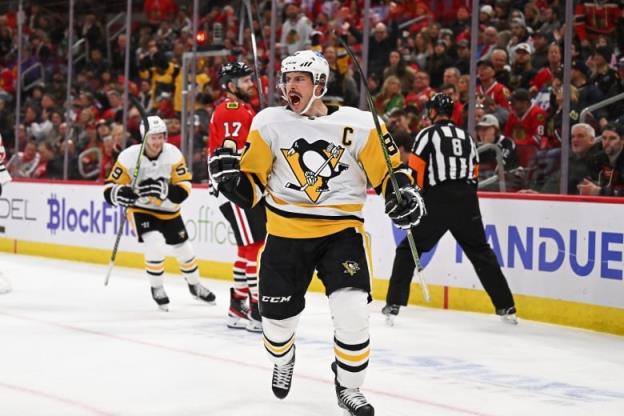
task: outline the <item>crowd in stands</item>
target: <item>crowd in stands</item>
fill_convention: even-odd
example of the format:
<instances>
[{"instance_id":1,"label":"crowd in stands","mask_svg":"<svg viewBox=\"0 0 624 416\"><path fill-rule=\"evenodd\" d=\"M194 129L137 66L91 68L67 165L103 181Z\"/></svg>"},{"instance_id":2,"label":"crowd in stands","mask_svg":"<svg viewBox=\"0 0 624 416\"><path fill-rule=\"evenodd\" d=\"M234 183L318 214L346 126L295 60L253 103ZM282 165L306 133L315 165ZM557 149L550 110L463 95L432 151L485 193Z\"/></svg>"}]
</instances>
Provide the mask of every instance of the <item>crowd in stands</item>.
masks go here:
<instances>
[{"instance_id":1,"label":"crowd in stands","mask_svg":"<svg viewBox=\"0 0 624 416\"><path fill-rule=\"evenodd\" d=\"M364 33L364 0L278 0L278 45L269 45L271 1L253 1L263 94L279 94L267 88L267 72L280 70L268 66L271 47L276 50L276 62L297 50L309 48L325 53L331 69L325 101L332 104L358 106L362 81L373 92L375 109L384 118L399 145L408 148L416 133L430 122L425 116L425 103L438 91L452 95L456 103L452 121L463 127L467 127L470 53L475 47L478 56L475 118L475 138L480 145L495 145L482 154L481 177L493 175L500 154L509 191L558 193L559 164L562 133L564 90L569 89L571 112L565 116L570 118L569 194L624 196L624 99L592 112L586 120L579 120L582 109L624 92L624 0L576 1L573 29L571 85L563 85L564 1L483 0L479 4L479 44L470 45L471 1L428 2L417 0L371 1L370 33ZM67 9L46 6L46 1L27 1L21 70L40 63L45 77L32 82L33 70L25 80L19 129L15 128L17 24L15 6L0 10L0 131L9 155L8 169L14 177L41 178L63 178L63 162L68 155L68 179L104 180L122 147L139 141L139 112L130 107L125 129L123 123L124 56L127 40L123 33L108 42L104 28L107 18L125 9L125 3L116 10L89 0L76 15L75 40L86 39L88 54L75 64L69 110L66 106L67 48ZM146 0L136 14L132 28L129 91L151 112L167 120L170 142L180 146L180 113L182 109L182 55L193 48L191 0ZM205 146L211 112L221 96L217 74L221 64L231 59L254 63L248 26L239 45L239 1L200 2L201 48L232 50L232 56L199 59L196 72L197 91L193 129L193 170L195 182L207 180ZM359 55L366 36L369 44L366 80L361 80L336 36L342 36Z\"/></svg>"}]
</instances>

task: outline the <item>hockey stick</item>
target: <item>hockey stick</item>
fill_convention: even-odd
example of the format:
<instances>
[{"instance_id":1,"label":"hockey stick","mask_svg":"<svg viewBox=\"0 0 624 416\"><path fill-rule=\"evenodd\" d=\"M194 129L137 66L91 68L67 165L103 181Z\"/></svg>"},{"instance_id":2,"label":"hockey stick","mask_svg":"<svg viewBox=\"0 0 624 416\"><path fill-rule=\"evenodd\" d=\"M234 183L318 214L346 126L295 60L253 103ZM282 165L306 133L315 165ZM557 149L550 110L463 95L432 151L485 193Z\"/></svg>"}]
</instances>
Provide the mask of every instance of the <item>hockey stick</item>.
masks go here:
<instances>
[{"instance_id":1,"label":"hockey stick","mask_svg":"<svg viewBox=\"0 0 624 416\"><path fill-rule=\"evenodd\" d=\"M258 95L261 109L265 108L264 96L262 86L262 82L260 76L259 62L258 57L256 40L253 25L253 20L250 0L243 0L243 2L247 11L247 14L250 26L250 32L252 49L254 64L254 70L256 77L256 87L258 91Z\"/></svg>"},{"instance_id":2,"label":"hockey stick","mask_svg":"<svg viewBox=\"0 0 624 416\"><path fill-rule=\"evenodd\" d=\"M323 169L337 156L332 153L330 157L326 159L322 165L318 168L316 172L314 172L312 178L314 178L314 182L311 184L315 183ZM288 181L285 185L287 188L299 191L304 191L311 185L307 177L306 179L306 183L300 186L292 183Z\"/></svg>"},{"instance_id":3,"label":"hockey stick","mask_svg":"<svg viewBox=\"0 0 624 416\"><path fill-rule=\"evenodd\" d=\"M128 95L131 102L138 110L141 116L144 126L144 134L141 140L141 144L138 157L132 175L131 187L134 189L138 178L139 170L145 146L145 137L149 130L148 116L145 110L135 97ZM110 279L116 258L120 241L127 218L127 208L124 209L124 214L121 219L119 228L117 232L116 237L104 282L104 285L107 286Z\"/></svg>"},{"instance_id":4,"label":"hockey stick","mask_svg":"<svg viewBox=\"0 0 624 416\"><path fill-rule=\"evenodd\" d=\"M398 202L400 204L402 199L399 190L399 186L392 168L390 157L387 150L379 121L379 117L375 108L374 101L368 88L365 85L364 88L367 94L367 99L370 111L373 117L374 122L383 152L393 191ZM412 233L410 228L407 233L408 242L413 259L416 265L417 274L423 294L424 299L427 303L431 300L427 284L423 274L423 269L416 247ZM353 61L360 75L362 82L365 82L366 78L360 65L352 50L342 38L336 34L337 39L347 52ZM387 134L392 141L393 139L389 132Z\"/></svg>"}]
</instances>

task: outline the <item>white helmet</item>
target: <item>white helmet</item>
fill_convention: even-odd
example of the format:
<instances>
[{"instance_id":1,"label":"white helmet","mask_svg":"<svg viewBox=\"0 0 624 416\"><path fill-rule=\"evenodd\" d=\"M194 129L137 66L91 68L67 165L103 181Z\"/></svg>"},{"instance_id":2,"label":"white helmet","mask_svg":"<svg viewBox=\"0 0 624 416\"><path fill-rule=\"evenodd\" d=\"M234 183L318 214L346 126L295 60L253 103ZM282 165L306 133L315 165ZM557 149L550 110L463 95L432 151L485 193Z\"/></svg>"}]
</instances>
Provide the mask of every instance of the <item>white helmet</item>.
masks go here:
<instances>
[{"instance_id":1,"label":"white helmet","mask_svg":"<svg viewBox=\"0 0 624 416\"><path fill-rule=\"evenodd\" d=\"M165 123L160 116L148 116L148 120L149 128L146 134L144 122L141 122L140 129L140 133L143 138L150 135L164 133L167 139L167 127Z\"/></svg>"},{"instance_id":2,"label":"white helmet","mask_svg":"<svg viewBox=\"0 0 624 416\"><path fill-rule=\"evenodd\" d=\"M320 95L313 95L305 109L300 113L303 114L308 110L314 99L319 99L327 92L327 88L326 84L329 76L329 65L327 61L321 53L309 50L295 52L295 54L282 60L279 84L284 99L288 102L284 82L286 73L293 72L306 72L311 74L314 85L321 85L323 89Z\"/></svg>"}]
</instances>

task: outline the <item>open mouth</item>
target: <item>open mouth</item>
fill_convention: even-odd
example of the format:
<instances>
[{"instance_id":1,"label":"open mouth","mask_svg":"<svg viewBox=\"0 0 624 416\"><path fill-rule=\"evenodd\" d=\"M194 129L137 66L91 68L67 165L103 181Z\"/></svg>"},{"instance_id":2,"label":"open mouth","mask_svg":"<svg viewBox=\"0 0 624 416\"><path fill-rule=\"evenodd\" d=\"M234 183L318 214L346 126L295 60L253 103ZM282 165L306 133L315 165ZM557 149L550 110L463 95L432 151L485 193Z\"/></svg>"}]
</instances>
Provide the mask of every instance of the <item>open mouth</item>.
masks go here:
<instances>
[{"instance_id":1,"label":"open mouth","mask_svg":"<svg viewBox=\"0 0 624 416\"><path fill-rule=\"evenodd\" d=\"M292 105L296 105L301 102L301 96L295 93L289 93L288 98L289 96L289 100Z\"/></svg>"}]
</instances>

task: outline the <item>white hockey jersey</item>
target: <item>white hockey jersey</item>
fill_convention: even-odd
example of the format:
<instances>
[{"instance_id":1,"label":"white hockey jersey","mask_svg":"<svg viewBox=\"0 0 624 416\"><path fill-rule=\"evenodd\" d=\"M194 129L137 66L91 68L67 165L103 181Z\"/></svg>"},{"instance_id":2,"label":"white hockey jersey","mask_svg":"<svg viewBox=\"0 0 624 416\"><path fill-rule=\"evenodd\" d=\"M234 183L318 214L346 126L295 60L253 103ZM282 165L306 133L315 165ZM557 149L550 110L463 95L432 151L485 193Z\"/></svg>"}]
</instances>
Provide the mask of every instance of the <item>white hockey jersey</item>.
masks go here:
<instances>
[{"instance_id":1,"label":"white hockey jersey","mask_svg":"<svg viewBox=\"0 0 624 416\"><path fill-rule=\"evenodd\" d=\"M169 184L182 186L190 194L192 186L191 182L192 176L187 167L183 155L177 147L168 143L164 143L163 151L154 159L150 159L143 153L136 184L148 178L165 178ZM106 181L108 187L114 184L131 184L141 145L133 145L121 152ZM138 199L134 206L127 211L131 213L147 213L162 219L171 219L180 215L180 205L168 200L161 201L152 197L148 198L144 197Z\"/></svg>"},{"instance_id":2,"label":"white hockey jersey","mask_svg":"<svg viewBox=\"0 0 624 416\"><path fill-rule=\"evenodd\" d=\"M246 145L241 161L241 169L256 186L254 192L254 205L259 201L265 191L267 214L267 231L273 235L294 238L312 238L332 234L346 228L361 226L363 221L362 209L367 196L367 183L371 184L379 194L384 192L388 177L388 171L380 141L371 114L351 107L342 107L325 116L313 118L302 116L283 107L272 107L262 111L253 119ZM384 144L390 156L392 168L397 170L401 165L398 149L387 132L384 124L380 121L384 135Z\"/></svg>"},{"instance_id":3,"label":"white hockey jersey","mask_svg":"<svg viewBox=\"0 0 624 416\"><path fill-rule=\"evenodd\" d=\"M11 177L6 168L4 164L5 158L6 158L6 154L5 149L2 142L2 137L0 134L0 185L3 185L11 181Z\"/></svg>"}]
</instances>

